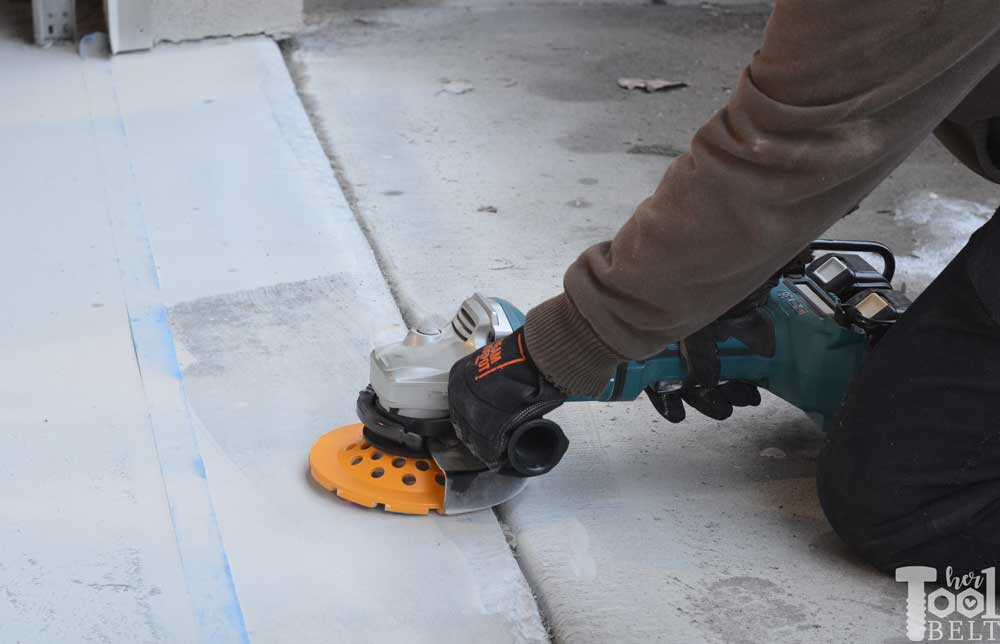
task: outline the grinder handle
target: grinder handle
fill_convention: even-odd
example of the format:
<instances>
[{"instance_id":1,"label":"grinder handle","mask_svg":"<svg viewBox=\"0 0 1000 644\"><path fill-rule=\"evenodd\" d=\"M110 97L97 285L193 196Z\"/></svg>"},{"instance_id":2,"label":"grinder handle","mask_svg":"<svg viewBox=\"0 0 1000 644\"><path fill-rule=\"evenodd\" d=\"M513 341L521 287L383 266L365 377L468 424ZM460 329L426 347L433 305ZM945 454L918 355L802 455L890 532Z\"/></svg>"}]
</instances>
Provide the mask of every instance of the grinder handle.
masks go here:
<instances>
[{"instance_id":1,"label":"grinder handle","mask_svg":"<svg viewBox=\"0 0 1000 644\"><path fill-rule=\"evenodd\" d=\"M508 439L507 452L510 475L522 477L530 477L545 474L557 465L567 450L569 441L558 424L548 419L539 418L527 422L515 428Z\"/></svg>"}]
</instances>

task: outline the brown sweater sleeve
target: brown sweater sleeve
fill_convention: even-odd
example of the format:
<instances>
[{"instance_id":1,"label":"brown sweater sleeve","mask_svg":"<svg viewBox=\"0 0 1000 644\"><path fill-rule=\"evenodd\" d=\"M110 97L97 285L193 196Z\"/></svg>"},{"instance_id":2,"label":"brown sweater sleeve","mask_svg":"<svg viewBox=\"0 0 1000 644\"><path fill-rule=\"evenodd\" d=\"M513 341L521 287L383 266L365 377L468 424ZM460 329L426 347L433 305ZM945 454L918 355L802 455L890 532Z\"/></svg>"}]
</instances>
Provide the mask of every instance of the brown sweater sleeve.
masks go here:
<instances>
[{"instance_id":1,"label":"brown sweater sleeve","mask_svg":"<svg viewBox=\"0 0 1000 644\"><path fill-rule=\"evenodd\" d=\"M696 133L688 153L673 162L653 195L644 201L612 241L591 246L571 265L564 278L565 292L529 311L526 324L526 346L543 373L568 393L595 396L603 389L618 361L644 358L707 324L753 290L866 196L1000 64L1000 3L992 0L885 0L880 2L837 0L777 0L763 43L727 104Z\"/></svg>"}]
</instances>

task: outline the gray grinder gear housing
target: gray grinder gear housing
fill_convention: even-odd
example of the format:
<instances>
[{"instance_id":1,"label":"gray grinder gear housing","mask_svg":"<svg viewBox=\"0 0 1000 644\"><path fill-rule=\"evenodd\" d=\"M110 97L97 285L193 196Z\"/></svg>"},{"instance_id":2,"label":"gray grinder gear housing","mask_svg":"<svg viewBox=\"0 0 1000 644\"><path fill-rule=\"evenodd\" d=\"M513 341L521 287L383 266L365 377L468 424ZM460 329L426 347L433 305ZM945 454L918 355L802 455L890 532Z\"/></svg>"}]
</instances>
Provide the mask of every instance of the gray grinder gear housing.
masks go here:
<instances>
[{"instance_id":1,"label":"gray grinder gear housing","mask_svg":"<svg viewBox=\"0 0 1000 644\"><path fill-rule=\"evenodd\" d=\"M357 409L367 441L389 453L413 457L430 456L446 474L445 513L452 514L490 507L514 496L525 484L524 478L536 472L492 472L457 439L449 419L448 380L450 369L461 358L500 338L510 335L524 321L519 311L505 302L477 293L466 299L450 322L442 328L425 322L410 330L402 341L378 347L371 352L369 386L359 394ZM562 440L566 440L558 426L552 423Z\"/></svg>"}]
</instances>

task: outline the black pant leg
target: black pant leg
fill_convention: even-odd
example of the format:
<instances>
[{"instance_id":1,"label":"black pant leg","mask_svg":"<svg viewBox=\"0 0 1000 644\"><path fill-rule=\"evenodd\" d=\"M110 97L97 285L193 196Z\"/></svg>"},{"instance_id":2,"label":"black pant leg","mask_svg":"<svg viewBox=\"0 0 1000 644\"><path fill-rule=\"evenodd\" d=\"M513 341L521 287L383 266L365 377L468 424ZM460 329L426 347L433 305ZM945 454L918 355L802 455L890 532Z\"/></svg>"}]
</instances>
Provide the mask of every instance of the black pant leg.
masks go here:
<instances>
[{"instance_id":1,"label":"black pant leg","mask_svg":"<svg viewBox=\"0 0 1000 644\"><path fill-rule=\"evenodd\" d=\"M835 531L874 565L888 571L904 565L921 565L967 571L1000 564L1000 215L994 216L877 345L854 383L819 459L818 489L822 506Z\"/></svg>"}]
</instances>

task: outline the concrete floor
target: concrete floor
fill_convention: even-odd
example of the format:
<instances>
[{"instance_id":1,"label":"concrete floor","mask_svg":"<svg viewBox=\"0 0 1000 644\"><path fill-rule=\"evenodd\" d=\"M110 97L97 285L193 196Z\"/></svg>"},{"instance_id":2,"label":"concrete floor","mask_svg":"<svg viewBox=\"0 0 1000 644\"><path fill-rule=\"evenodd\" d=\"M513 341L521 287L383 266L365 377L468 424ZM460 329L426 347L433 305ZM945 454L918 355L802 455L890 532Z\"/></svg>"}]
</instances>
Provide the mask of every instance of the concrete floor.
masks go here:
<instances>
[{"instance_id":1,"label":"concrete floor","mask_svg":"<svg viewBox=\"0 0 1000 644\"><path fill-rule=\"evenodd\" d=\"M814 499L813 470L822 436L796 411L773 399L722 424L698 418L675 427L659 419L646 403L567 405L554 414L573 440L564 464L497 511L454 517L405 517L361 509L316 489L304 475L307 450L318 433L353 419L356 390L365 384L369 348L398 336L422 311L448 315L474 289L505 296L526 309L558 290L563 268L583 247L612 235L710 111L721 105L766 20L767 7L737 2L678 6L617 2L339 2L309 6L309 32L279 49L266 38L185 44L117 58L83 60L68 46L42 50L25 44L27 3L0 1L0 186L9 234L0 238L0 282L11 304L0 319L0 346L7 366L0 393L0 642L25 642L702 642L904 642L904 588L856 560L833 536ZM900 286L918 290L991 210L997 190L958 168L936 144L928 143L835 233L886 240L901 254ZM665 94L626 93L614 85L619 75L684 79L690 87Z\"/></svg>"},{"instance_id":2,"label":"concrete floor","mask_svg":"<svg viewBox=\"0 0 1000 644\"><path fill-rule=\"evenodd\" d=\"M342 169L390 281L402 294L434 312L450 311L471 287L509 295L527 308L559 288L563 269L586 245L609 238L655 185L673 157L685 150L694 131L721 105L758 43L769 9L766 5L670 6L631 2L595 3L377 3L378 8L348 11L317 0L307 6L307 23L313 31L285 46L305 100ZM996 187L964 169L935 141L929 141L830 235L879 239L905 257L925 240L905 211L927 205L927 192L995 206ZM690 88L661 94L622 91L615 83L620 76L651 76L687 81ZM443 251L434 263L425 261L427 249Z\"/></svg>"},{"instance_id":3,"label":"concrete floor","mask_svg":"<svg viewBox=\"0 0 1000 644\"><path fill-rule=\"evenodd\" d=\"M760 38L769 7L742 3L684 6L636 3L468 2L314 3L307 7L311 31L286 44L286 56L311 115L405 317L412 321L431 311L446 316L473 290L504 296L526 309L559 290L563 269L584 247L612 236L711 112L721 106ZM557 642L904 642L904 589L856 560L833 535L814 498L815 456L823 438L797 411L771 398L759 409L741 412L724 424L697 418L675 427L659 419L645 401L616 405L567 405L553 414L568 431L572 446L561 466L497 512L513 536L519 561ZM994 209L997 188L964 170L931 140L829 235L888 242L901 258L897 286L916 294ZM687 81L689 88L660 94L629 93L615 86L622 75Z\"/></svg>"},{"instance_id":4,"label":"concrete floor","mask_svg":"<svg viewBox=\"0 0 1000 644\"><path fill-rule=\"evenodd\" d=\"M25 22L0 17L0 141L0 184L7 235L0 236L0 282L8 300L0 321L0 345L5 367L0 392L0 642L473 642L538 643L547 640L535 603L493 514L417 518L363 510L316 488L306 475L307 450L319 435L351 420L371 346L397 338L403 329L399 313L307 119L276 43L264 38L164 46L148 53L85 61L70 47L37 48L21 40Z\"/></svg>"}]
</instances>

